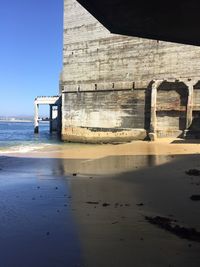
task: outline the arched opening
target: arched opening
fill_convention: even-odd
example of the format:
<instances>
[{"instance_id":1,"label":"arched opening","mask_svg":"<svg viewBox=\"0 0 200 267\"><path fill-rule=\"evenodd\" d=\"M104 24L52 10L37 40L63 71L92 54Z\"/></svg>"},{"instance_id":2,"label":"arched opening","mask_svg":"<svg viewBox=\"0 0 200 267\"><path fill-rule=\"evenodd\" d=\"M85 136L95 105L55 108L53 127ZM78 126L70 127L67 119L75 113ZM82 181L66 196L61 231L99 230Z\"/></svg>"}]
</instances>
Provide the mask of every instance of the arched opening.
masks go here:
<instances>
[{"instance_id":1,"label":"arched opening","mask_svg":"<svg viewBox=\"0 0 200 267\"><path fill-rule=\"evenodd\" d=\"M179 81L175 82L163 81L157 88L156 111L156 132L158 137L181 137L183 133L186 128L187 113L188 91L188 87L184 83Z\"/></svg>"}]
</instances>

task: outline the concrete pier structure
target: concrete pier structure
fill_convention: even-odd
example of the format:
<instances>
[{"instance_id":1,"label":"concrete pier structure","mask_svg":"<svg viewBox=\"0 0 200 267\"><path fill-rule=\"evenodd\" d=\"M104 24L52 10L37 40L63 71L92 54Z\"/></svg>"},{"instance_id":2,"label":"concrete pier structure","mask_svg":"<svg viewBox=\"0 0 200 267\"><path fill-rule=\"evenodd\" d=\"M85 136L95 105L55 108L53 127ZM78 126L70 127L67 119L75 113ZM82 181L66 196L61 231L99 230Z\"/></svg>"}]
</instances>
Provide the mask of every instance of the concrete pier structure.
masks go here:
<instances>
[{"instance_id":1,"label":"concrete pier structure","mask_svg":"<svg viewBox=\"0 0 200 267\"><path fill-rule=\"evenodd\" d=\"M39 105L49 105L50 110L49 115L50 113L49 119L50 117L50 132L55 131L60 131L61 127L61 122L60 120L61 116L60 111L61 113L61 106L60 97L58 96L50 96L48 97L42 96L38 97L36 97L34 101L34 133L38 133L39 131ZM58 107L57 108L55 111L54 107Z\"/></svg>"},{"instance_id":2,"label":"concrete pier structure","mask_svg":"<svg viewBox=\"0 0 200 267\"><path fill-rule=\"evenodd\" d=\"M61 132L62 141L100 143L125 142L137 139L144 140L155 140L156 138L169 137L200 138L200 47L157 40L141 38L110 33L108 29L112 28L111 21L107 24L100 15L98 7L102 7L102 3L88 0L64 0L63 66L59 86L59 98L37 98L35 102L35 132L38 132L38 104L50 104L50 131L58 127ZM57 106L58 118L57 127L52 111L53 106ZM134 4L130 1L119 1L127 8L126 4ZM116 7L119 3L111 0L108 2ZM175 41L174 36L166 35L169 40ZM118 33L127 34L123 31L125 23ZM113 25L119 22L115 15ZM128 19L132 21L133 17L129 14ZM80 3L87 7L86 10ZM108 3L108 11L111 8ZM161 20L167 20L161 16ZM98 20L102 21L103 26ZM102 14L108 13L104 11ZM145 17L141 15L145 21ZM91 10L91 15L88 10Z\"/></svg>"},{"instance_id":3,"label":"concrete pier structure","mask_svg":"<svg viewBox=\"0 0 200 267\"><path fill-rule=\"evenodd\" d=\"M150 138L152 140L163 137L188 137L193 136L198 137L200 132L200 82L200 47L167 42L120 35L110 33L103 25L75 0L64 0L64 34L63 67L60 84L60 93L62 97L62 123L61 136L63 141L90 142L119 142Z\"/></svg>"}]
</instances>

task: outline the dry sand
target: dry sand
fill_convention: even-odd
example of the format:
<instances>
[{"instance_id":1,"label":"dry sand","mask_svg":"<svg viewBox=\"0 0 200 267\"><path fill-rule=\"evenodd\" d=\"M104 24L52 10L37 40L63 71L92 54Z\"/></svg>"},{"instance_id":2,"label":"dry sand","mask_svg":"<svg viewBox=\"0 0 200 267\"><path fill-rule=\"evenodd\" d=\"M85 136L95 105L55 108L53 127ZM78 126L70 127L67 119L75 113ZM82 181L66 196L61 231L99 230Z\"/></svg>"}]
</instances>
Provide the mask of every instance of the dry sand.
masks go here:
<instances>
[{"instance_id":1,"label":"dry sand","mask_svg":"<svg viewBox=\"0 0 200 267\"><path fill-rule=\"evenodd\" d=\"M200 144L193 142L188 143L180 140L163 140L155 143L145 142L135 142L117 145L81 145L75 144L51 147L30 153L11 154L0 157L0 226L1 236L0 241L1 261L2 267L28 267L51 267L70 266L112 267L186 266L196 267L200 265L200 243L185 239L149 223L144 216L162 216L176 220L178 225L189 228L193 227L200 232L200 201L191 201L190 196L194 194L200 194L200 176L189 176L184 172L190 169L200 169Z\"/></svg>"}]
</instances>

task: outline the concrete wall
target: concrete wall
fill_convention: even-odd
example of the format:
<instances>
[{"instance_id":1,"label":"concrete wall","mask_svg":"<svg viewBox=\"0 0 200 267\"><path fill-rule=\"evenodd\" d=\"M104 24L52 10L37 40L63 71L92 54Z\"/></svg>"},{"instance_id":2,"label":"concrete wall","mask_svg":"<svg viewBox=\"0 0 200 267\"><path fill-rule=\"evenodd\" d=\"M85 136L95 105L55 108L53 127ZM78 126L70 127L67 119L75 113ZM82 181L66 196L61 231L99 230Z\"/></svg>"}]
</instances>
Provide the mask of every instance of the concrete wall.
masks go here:
<instances>
[{"instance_id":1,"label":"concrete wall","mask_svg":"<svg viewBox=\"0 0 200 267\"><path fill-rule=\"evenodd\" d=\"M63 93L62 104L63 102L63 131L71 141L83 141L98 142L98 138L102 142L109 142L111 138L115 141L123 141L123 139L127 141L134 139L143 139L146 137L145 124L145 115L148 117L145 104L145 90L129 90L119 91L116 90L112 91L95 91ZM64 135L62 139L66 139Z\"/></svg>"},{"instance_id":2,"label":"concrete wall","mask_svg":"<svg viewBox=\"0 0 200 267\"><path fill-rule=\"evenodd\" d=\"M148 131L150 124L149 119L151 100L151 84L152 80L166 79L200 79L200 48L193 46L177 44L111 34L90 14L75 0L64 0L64 34L63 67L60 90L63 94L62 121L62 136L63 140L74 140L74 138L80 141L97 140L105 140L105 136L108 141L112 139L117 140L121 131L126 138L124 139L144 138L144 129ZM158 131L164 123L166 129L175 127L178 130L182 130L186 115L182 112L177 111L169 114L161 112L158 115ZM161 98L169 99L168 103L182 99L181 93L177 94L176 90L171 89L158 92L158 103L165 105L165 101ZM194 113L193 116L200 116ZM171 96L168 98L169 91Z\"/></svg>"}]
</instances>

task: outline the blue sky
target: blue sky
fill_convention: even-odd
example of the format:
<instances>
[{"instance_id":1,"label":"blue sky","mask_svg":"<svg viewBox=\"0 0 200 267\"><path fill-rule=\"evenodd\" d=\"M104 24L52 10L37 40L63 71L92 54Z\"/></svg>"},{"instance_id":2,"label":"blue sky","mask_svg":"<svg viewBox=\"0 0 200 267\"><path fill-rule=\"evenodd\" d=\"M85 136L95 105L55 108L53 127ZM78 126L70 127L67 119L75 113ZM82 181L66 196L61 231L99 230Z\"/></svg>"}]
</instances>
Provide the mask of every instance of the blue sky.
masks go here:
<instances>
[{"instance_id":1,"label":"blue sky","mask_svg":"<svg viewBox=\"0 0 200 267\"><path fill-rule=\"evenodd\" d=\"M1 0L0 17L0 116L12 115L33 115L33 102L36 95L55 95L58 93L59 77L62 67L62 58L63 6L63 0ZM45 114L47 109L42 108L40 115Z\"/></svg>"}]
</instances>

